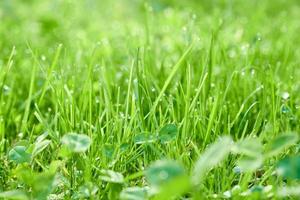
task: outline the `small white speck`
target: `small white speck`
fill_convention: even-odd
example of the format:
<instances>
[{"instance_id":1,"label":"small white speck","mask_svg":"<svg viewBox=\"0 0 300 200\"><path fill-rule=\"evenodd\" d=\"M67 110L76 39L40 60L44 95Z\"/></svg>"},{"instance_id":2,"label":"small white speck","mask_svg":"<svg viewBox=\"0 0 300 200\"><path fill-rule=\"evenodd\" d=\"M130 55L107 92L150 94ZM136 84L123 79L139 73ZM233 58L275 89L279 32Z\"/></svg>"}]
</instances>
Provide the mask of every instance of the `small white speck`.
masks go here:
<instances>
[{"instance_id":1,"label":"small white speck","mask_svg":"<svg viewBox=\"0 0 300 200\"><path fill-rule=\"evenodd\" d=\"M43 54L41 57L42 61L45 61L46 59L46 58Z\"/></svg>"},{"instance_id":2,"label":"small white speck","mask_svg":"<svg viewBox=\"0 0 300 200\"><path fill-rule=\"evenodd\" d=\"M283 92L282 95L281 95L284 100L290 99L289 98L290 96L288 92Z\"/></svg>"}]
</instances>

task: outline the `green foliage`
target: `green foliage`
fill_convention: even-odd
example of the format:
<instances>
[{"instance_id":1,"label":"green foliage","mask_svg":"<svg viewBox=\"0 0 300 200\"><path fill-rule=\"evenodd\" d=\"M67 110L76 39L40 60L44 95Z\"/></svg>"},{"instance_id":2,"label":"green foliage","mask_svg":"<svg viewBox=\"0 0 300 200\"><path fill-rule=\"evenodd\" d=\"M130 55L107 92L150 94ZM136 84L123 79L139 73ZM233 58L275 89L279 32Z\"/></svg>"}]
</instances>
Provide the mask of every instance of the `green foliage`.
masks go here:
<instances>
[{"instance_id":1,"label":"green foliage","mask_svg":"<svg viewBox=\"0 0 300 200\"><path fill-rule=\"evenodd\" d=\"M101 170L100 172L100 176L99 178L104 181L106 182L115 183L122 183L124 182L124 178L122 174L121 173L110 170Z\"/></svg>"},{"instance_id":2,"label":"green foliage","mask_svg":"<svg viewBox=\"0 0 300 200\"><path fill-rule=\"evenodd\" d=\"M14 173L17 178L28 187L31 188L31 195L33 199L42 200L47 199L48 197L56 186L55 183L55 177L57 170L60 165L60 162L56 161L52 162L48 169L42 172L34 172L27 166L19 166L19 167L15 169ZM29 198L29 195L25 195Z\"/></svg>"},{"instance_id":3,"label":"green foliage","mask_svg":"<svg viewBox=\"0 0 300 200\"><path fill-rule=\"evenodd\" d=\"M77 192L71 197L74 199L80 199L95 198L96 195L99 189L98 187L91 183L87 183L79 187Z\"/></svg>"},{"instance_id":4,"label":"green foliage","mask_svg":"<svg viewBox=\"0 0 300 200\"><path fill-rule=\"evenodd\" d=\"M248 171L252 172L256 170L262 166L263 162L263 157L261 156L251 157L253 156L243 156L238 160L237 164L241 169L243 171L249 172Z\"/></svg>"},{"instance_id":5,"label":"green foliage","mask_svg":"<svg viewBox=\"0 0 300 200\"><path fill-rule=\"evenodd\" d=\"M134 142L135 144L139 144L152 143L156 141L156 136L150 133L140 133L134 136Z\"/></svg>"},{"instance_id":6,"label":"green foliage","mask_svg":"<svg viewBox=\"0 0 300 200\"><path fill-rule=\"evenodd\" d=\"M194 184L198 184L201 183L202 179L203 179L207 172L217 165L228 156L234 143L233 142L231 138L227 136L220 138L217 142L208 147L205 151L200 157L196 163L195 166L192 177Z\"/></svg>"},{"instance_id":7,"label":"green foliage","mask_svg":"<svg viewBox=\"0 0 300 200\"><path fill-rule=\"evenodd\" d=\"M253 157L261 156L263 148L263 147L260 140L257 138L247 138L245 139L240 141L236 143L236 144L233 148L233 152L237 152L236 153L245 155Z\"/></svg>"},{"instance_id":8,"label":"green foliage","mask_svg":"<svg viewBox=\"0 0 300 200\"><path fill-rule=\"evenodd\" d=\"M284 178L288 178L293 179L300 180L300 157L298 156L296 157L287 157L283 159L278 162L277 167L278 173L284 177Z\"/></svg>"},{"instance_id":9,"label":"green foliage","mask_svg":"<svg viewBox=\"0 0 300 200\"><path fill-rule=\"evenodd\" d=\"M284 150L293 145L298 141L298 135L295 133L286 133L278 136L269 143L268 144L266 148L266 156L274 156L280 153Z\"/></svg>"},{"instance_id":10,"label":"green foliage","mask_svg":"<svg viewBox=\"0 0 300 200\"><path fill-rule=\"evenodd\" d=\"M159 132L159 138L161 143L165 143L169 142L173 140L177 137L178 133L178 131L177 127L173 124L168 124L161 128L161 130Z\"/></svg>"},{"instance_id":11,"label":"green foliage","mask_svg":"<svg viewBox=\"0 0 300 200\"><path fill-rule=\"evenodd\" d=\"M170 181L175 178L183 176L185 173L184 169L178 164L176 162L172 161L164 160L160 160L162 161L157 161L150 166L149 167L146 171L145 174L147 180L150 185L155 188L159 188L162 185Z\"/></svg>"},{"instance_id":12,"label":"green foliage","mask_svg":"<svg viewBox=\"0 0 300 200\"><path fill-rule=\"evenodd\" d=\"M88 150L91 144L91 139L86 135L73 133L69 133L69 134L64 135L61 141L62 141L62 144L66 146L70 151L77 153L84 152Z\"/></svg>"},{"instance_id":13,"label":"green foliage","mask_svg":"<svg viewBox=\"0 0 300 200\"><path fill-rule=\"evenodd\" d=\"M27 148L24 146L15 146L14 148L10 150L8 156L10 160L16 162L18 164L25 163L27 162L28 164L31 160L31 154L29 153L27 153Z\"/></svg>"},{"instance_id":14,"label":"green foliage","mask_svg":"<svg viewBox=\"0 0 300 200\"><path fill-rule=\"evenodd\" d=\"M183 199L299 199L299 165L300 73L299 63L300 53L299 21L300 13L299 1L221 0L100 0L70 1L54 0L1 0L0 6L0 199L109 199L152 199L156 200Z\"/></svg>"},{"instance_id":15,"label":"green foliage","mask_svg":"<svg viewBox=\"0 0 300 200\"><path fill-rule=\"evenodd\" d=\"M25 200L29 199L25 192L18 190L11 190L13 191L0 192L0 198L8 199L21 200Z\"/></svg>"},{"instance_id":16,"label":"green foliage","mask_svg":"<svg viewBox=\"0 0 300 200\"><path fill-rule=\"evenodd\" d=\"M241 169L243 171L249 172L257 170L258 168L262 166L264 160L262 152L263 150L263 146L258 138L247 138L241 141L240 141L234 146L233 151L234 152L242 155L240 159L238 160L237 164Z\"/></svg>"},{"instance_id":17,"label":"green foliage","mask_svg":"<svg viewBox=\"0 0 300 200\"><path fill-rule=\"evenodd\" d=\"M123 200L143 200L147 198L147 192L145 188L135 187L131 187L123 189L121 193L120 194L120 199Z\"/></svg>"}]
</instances>

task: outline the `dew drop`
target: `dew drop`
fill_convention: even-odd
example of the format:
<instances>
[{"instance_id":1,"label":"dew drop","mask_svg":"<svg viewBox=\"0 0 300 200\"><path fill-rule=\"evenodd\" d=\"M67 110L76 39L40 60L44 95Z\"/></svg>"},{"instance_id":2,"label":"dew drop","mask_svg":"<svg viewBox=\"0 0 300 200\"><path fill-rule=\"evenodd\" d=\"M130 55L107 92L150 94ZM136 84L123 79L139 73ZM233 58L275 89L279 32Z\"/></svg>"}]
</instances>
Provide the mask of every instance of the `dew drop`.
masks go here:
<instances>
[{"instance_id":1,"label":"dew drop","mask_svg":"<svg viewBox=\"0 0 300 200\"><path fill-rule=\"evenodd\" d=\"M41 57L42 61L45 61L46 59L46 58L43 54Z\"/></svg>"},{"instance_id":2,"label":"dew drop","mask_svg":"<svg viewBox=\"0 0 300 200\"><path fill-rule=\"evenodd\" d=\"M284 100L288 100L290 96L288 92L283 92L281 96Z\"/></svg>"}]
</instances>

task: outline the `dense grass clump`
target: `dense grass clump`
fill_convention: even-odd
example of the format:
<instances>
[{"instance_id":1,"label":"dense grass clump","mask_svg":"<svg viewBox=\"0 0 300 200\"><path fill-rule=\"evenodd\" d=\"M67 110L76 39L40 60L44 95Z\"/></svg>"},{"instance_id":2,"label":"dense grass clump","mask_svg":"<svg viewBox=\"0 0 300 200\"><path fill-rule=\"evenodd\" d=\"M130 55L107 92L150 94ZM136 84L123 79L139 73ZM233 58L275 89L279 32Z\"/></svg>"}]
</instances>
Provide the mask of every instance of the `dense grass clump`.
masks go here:
<instances>
[{"instance_id":1,"label":"dense grass clump","mask_svg":"<svg viewBox=\"0 0 300 200\"><path fill-rule=\"evenodd\" d=\"M300 152L299 148L300 116L300 36L300 4L298 0L243 0L109 0L43 1L1 0L0 5L0 199L125 199L129 200L160 199L294 199L300 198Z\"/></svg>"}]
</instances>

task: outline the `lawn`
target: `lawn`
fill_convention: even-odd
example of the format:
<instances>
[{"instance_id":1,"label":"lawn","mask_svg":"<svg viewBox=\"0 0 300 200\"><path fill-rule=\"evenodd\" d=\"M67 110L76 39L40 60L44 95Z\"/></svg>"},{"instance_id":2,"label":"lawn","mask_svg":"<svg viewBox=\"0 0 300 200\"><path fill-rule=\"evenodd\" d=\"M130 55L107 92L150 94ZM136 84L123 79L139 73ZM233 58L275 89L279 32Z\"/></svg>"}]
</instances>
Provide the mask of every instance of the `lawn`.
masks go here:
<instances>
[{"instance_id":1,"label":"lawn","mask_svg":"<svg viewBox=\"0 0 300 200\"><path fill-rule=\"evenodd\" d=\"M300 193L300 36L300 0L94 0L0 0L0 199L37 200L84 199L159 200L180 199L300 199Z\"/></svg>"}]
</instances>

